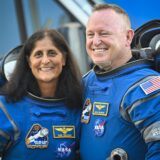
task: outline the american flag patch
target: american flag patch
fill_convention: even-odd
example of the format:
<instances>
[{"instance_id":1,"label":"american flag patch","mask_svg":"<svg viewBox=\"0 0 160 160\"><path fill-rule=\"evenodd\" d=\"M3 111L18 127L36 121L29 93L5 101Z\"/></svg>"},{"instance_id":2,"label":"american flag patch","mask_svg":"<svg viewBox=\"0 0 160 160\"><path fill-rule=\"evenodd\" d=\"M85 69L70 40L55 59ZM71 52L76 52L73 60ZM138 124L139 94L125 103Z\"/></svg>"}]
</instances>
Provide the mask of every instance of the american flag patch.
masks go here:
<instances>
[{"instance_id":1,"label":"american flag patch","mask_svg":"<svg viewBox=\"0 0 160 160\"><path fill-rule=\"evenodd\" d=\"M140 85L140 86L145 93L147 95L159 89L160 89L160 76L156 76L151 79L141 84Z\"/></svg>"}]
</instances>

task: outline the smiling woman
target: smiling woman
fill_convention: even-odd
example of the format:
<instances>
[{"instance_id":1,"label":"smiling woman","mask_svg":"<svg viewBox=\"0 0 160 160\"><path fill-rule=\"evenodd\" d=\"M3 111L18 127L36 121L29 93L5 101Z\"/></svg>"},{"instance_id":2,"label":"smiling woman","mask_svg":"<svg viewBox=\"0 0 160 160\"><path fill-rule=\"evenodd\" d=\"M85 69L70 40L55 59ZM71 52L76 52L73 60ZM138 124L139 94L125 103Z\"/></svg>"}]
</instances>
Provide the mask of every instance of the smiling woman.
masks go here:
<instances>
[{"instance_id":1,"label":"smiling woman","mask_svg":"<svg viewBox=\"0 0 160 160\"><path fill-rule=\"evenodd\" d=\"M56 86L57 86L59 77L65 65L65 56L59 49L54 46L50 38L49 37L45 37L45 38L36 42L35 47L32 51L31 54L28 59L30 68L31 68L33 74L36 78L39 86L40 87L40 91L42 96L45 97L55 96Z\"/></svg>"},{"instance_id":2,"label":"smiling woman","mask_svg":"<svg viewBox=\"0 0 160 160\"><path fill-rule=\"evenodd\" d=\"M24 159L26 157L31 160L38 156L42 159L52 160L57 158L62 159L74 160L77 159L77 151L79 147L81 102L81 75L71 52L62 35L55 30L49 29L51 30L41 30L36 32L27 39L19 54L14 71L11 73L9 81L4 86L1 91L5 95L0 97L0 124L4 124L0 128L0 153L1 156L8 160Z\"/></svg>"}]
</instances>

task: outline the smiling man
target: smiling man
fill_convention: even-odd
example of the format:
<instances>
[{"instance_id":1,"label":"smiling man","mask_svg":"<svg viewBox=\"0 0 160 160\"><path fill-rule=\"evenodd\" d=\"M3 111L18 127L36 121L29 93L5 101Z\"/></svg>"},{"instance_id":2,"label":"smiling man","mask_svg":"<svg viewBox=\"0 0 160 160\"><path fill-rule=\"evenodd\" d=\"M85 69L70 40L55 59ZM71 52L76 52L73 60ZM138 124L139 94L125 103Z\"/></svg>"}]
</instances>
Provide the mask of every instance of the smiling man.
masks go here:
<instances>
[{"instance_id":1,"label":"smiling man","mask_svg":"<svg viewBox=\"0 0 160 160\"><path fill-rule=\"evenodd\" d=\"M87 51L89 55L95 64L102 68L108 67L113 69L118 67L122 65L128 61L132 56L130 48L130 46L134 33L132 29L130 27L130 23L126 14L117 14L114 10L110 9L107 10L102 10L99 12L97 11L93 13L88 22L86 32L87 43L86 45ZM116 20L119 19L118 21Z\"/></svg>"},{"instance_id":2,"label":"smiling man","mask_svg":"<svg viewBox=\"0 0 160 160\"><path fill-rule=\"evenodd\" d=\"M118 6L112 4L96 5L89 19L86 28L86 48L89 55L95 65L93 69L85 75L83 79L84 87L84 103L83 112L88 109L87 117L81 116L82 128L80 150L82 160L129 160L158 160L160 157L159 147L160 148L160 99L159 97L160 93L160 74L150 68L153 68L152 63L148 60L136 59L132 57L131 44L134 35L134 31L132 30L129 18L126 12ZM90 105L87 105L89 101Z\"/></svg>"}]
</instances>

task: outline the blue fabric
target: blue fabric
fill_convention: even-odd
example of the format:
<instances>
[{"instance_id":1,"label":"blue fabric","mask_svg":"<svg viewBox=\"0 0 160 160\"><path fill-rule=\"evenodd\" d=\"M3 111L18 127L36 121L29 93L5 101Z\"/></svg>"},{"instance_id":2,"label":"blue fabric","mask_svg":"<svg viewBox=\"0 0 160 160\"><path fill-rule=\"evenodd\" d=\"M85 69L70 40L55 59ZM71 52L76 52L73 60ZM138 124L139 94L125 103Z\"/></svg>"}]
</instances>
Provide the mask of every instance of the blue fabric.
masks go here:
<instances>
[{"instance_id":1,"label":"blue fabric","mask_svg":"<svg viewBox=\"0 0 160 160\"><path fill-rule=\"evenodd\" d=\"M87 114L91 116L88 121L85 121L83 117L81 117L82 127L80 147L81 159L84 160L104 160L110 157L112 151L118 148L123 149L126 153L128 157L128 160L153 160L160 159L160 139L157 141L152 141L148 143L145 143L143 132L148 126L157 121L160 121L160 100L159 96L154 98L149 98L156 94L160 93L160 88L147 95L145 94L140 85L146 77L155 76L159 76L159 73L151 69L152 65L148 63L141 62L143 63L137 62L139 63L133 62L115 70L108 73L96 74L93 69L88 75L84 76L83 80L84 84L84 107L83 112L85 109L85 104L86 100L90 100L92 107L92 111ZM125 112L129 119L125 119L121 110ZM97 121L104 122L97 125Z\"/></svg>"},{"instance_id":2,"label":"blue fabric","mask_svg":"<svg viewBox=\"0 0 160 160\"><path fill-rule=\"evenodd\" d=\"M3 160L33 160L37 159L42 160L49 160L60 159L71 160L75 159L75 150L77 150L79 146L80 128L80 117L81 111L78 109L70 109L64 105L64 104L61 100L49 101L45 101L37 99L33 99L29 97L26 97L22 100L18 102L14 103L7 103L4 97L2 95L0 98L0 145L0 151L3 155ZM11 143L9 148L6 146ZM41 132L42 130L47 132ZM1 133L5 133L5 136ZM9 138L8 140L7 135Z\"/></svg>"}]
</instances>

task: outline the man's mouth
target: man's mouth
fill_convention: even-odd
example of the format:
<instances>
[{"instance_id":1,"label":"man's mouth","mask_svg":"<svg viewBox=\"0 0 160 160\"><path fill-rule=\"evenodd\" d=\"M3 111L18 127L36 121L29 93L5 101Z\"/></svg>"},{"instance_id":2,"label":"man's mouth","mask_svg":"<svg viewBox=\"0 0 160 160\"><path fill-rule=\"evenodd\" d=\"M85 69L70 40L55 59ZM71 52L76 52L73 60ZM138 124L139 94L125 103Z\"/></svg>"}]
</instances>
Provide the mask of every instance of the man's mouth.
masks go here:
<instances>
[{"instance_id":1,"label":"man's mouth","mask_svg":"<svg viewBox=\"0 0 160 160\"><path fill-rule=\"evenodd\" d=\"M109 49L107 48L93 48L92 51L96 54L102 54L107 53L105 52Z\"/></svg>"}]
</instances>

